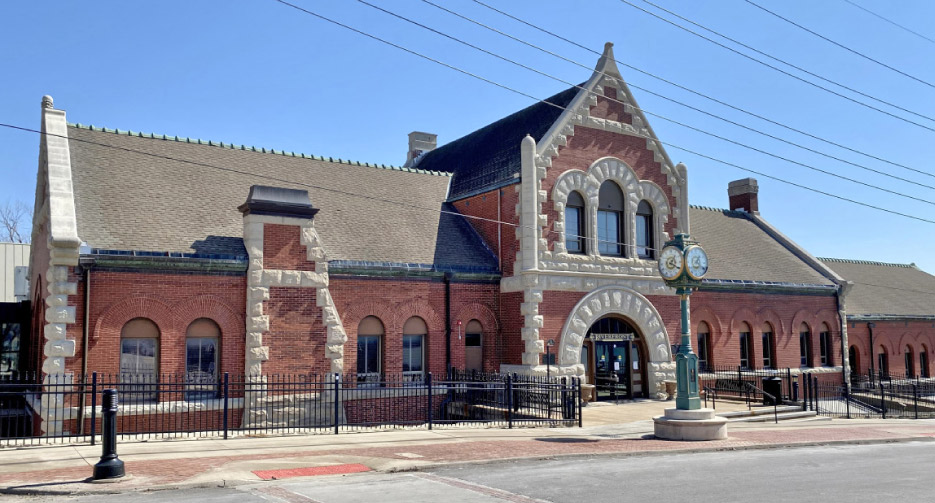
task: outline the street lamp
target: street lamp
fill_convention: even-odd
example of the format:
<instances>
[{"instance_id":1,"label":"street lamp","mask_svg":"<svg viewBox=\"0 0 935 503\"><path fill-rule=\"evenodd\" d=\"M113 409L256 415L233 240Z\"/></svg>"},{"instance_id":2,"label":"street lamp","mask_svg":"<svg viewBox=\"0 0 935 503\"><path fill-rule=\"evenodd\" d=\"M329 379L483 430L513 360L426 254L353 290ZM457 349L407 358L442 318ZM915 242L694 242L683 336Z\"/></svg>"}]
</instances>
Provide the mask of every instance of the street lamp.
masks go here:
<instances>
[{"instance_id":1,"label":"street lamp","mask_svg":"<svg viewBox=\"0 0 935 503\"><path fill-rule=\"evenodd\" d=\"M552 368L552 354L551 350L555 343L555 339L549 339L545 344L545 377L547 380L552 378L551 372Z\"/></svg>"}]
</instances>

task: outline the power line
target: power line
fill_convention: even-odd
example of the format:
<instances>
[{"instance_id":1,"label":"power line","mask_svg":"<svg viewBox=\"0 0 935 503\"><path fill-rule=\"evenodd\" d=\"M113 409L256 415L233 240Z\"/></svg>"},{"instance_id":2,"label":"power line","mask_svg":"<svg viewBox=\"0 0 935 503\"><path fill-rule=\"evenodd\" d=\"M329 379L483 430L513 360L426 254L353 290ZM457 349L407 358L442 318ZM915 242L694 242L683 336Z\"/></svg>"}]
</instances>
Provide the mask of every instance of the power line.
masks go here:
<instances>
[{"instance_id":1,"label":"power line","mask_svg":"<svg viewBox=\"0 0 935 503\"><path fill-rule=\"evenodd\" d=\"M836 46L860 57L892 71L930 87L935 88L935 84L930 83L874 58L853 49L808 28L750 0L743 0L747 3L781 20Z\"/></svg>"},{"instance_id":2,"label":"power line","mask_svg":"<svg viewBox=\"0 0 935 503\"><path fill-rule=\"evenodd\" d=\"M689 104L629 82L629 86L692 110L705 114L727 123L810 152L828 158L871 172L908 183L935 190L935 186L929 185L879 170L826 153L792 141L743 124ZM421 0L422 2L446 12L505 37L567 62L574 64L586 70L593 71L590 67L580 62L570 59L487 25L428 0ZM935 175L924 173L934 177ZM606 76L603 72L598 73Z\"/></svg>"},{"instance_id":3,"label":"power line","mask_svg":"<svg viewBox=\"0 0 935 503\"><path fill-rule=\"evenodd\" d=\"M635 106L630 105L635 109L647 114L678 125L699 133L793 164L807 169L883 192L935 206L935 201L914 196L885 188L842 175L776 154L685 123ZM546 72L534 68L478 46L409 18L372 4L365 0L356 0L360 3L380 11L384 13L444 37L491 56L537 74L578 89L596 97L600 95L584 87L554 76ZM609 100L625 106L629 105L619 99L604 97ZM741 127L745 126L732 122L732 123Z\"/></svg>"},{"instance_id":4,"label":"power line","mask_svg":"<svg viewBox=\"0 0 935 503\"><path fill-rule=\"evenodd\" d=\"M864 107L935 133L935 128L931 127L863 102L834 90L808 80L728 46L636 5L626 0L619 1L711 43L736 54L794 79ZM750 50L803 72L807 74L838 86L847 90L931 121L935 121L932 117L920 114L833 81L756 49L678 15L668 10L644 0L644 2L703 29Z\"/></svg>"},{"instance_id":5,"label":"power line","mask_svg":"<svg viewBox=\"0 0 935 503\"><path fill-rule=\"evenodd\" d=\"M920 170L835 142L795 128L702 93L634 66L622 61L614 59L617 64L633 70L713 102L786 129L843 149L862 155L869 158L935 178L935 174ZM526 21L509 13L487 4L479 0L472 0L476 3L513 20L579 48L599 56L600 52L569 39L539 26ZM653 92L642 88L638 88L647 92Z\"/></svg>"},{"instance_id":6,"label":"power line","mask_svg":"<svg viewBox=\"0 0 935 503\"><path fill-rule=\"evenodd\" d=\"M856 200L787 180L710 156L687 148L644 135L636 134L636 136L678 149L691 154L753 174L789 185L861 206L923 222L935 224L935 220L928 219L904 213ZM439 61L371 34L364 32L284 0L272 0L327 22L381 42L422 58L436 63L464 74L492 84L523 96L529 97L529 94L489 80L448 64ZM566 111L565 107L543 100L532 98L537 101Z\"/></svg>"},{"instance_id":7,"label":"power line","mask_svg":"<svg viewBox=\"0 0 935 503\"><path fill-rule=\"evenodd\" d=\"M931 43L935 44L935 40L913 30L864 7L850 0L842 0L845 2L884 21L897 27L914 35Z\"/></svg>"}]
</instances>

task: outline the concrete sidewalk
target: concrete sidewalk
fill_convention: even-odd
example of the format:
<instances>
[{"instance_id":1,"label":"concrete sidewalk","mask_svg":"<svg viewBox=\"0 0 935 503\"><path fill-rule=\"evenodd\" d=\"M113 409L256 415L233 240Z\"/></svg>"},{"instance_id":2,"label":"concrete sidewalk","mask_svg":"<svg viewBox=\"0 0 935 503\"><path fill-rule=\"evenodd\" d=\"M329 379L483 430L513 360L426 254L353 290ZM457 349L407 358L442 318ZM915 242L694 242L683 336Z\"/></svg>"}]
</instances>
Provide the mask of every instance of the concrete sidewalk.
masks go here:
<instances>
[{"instance_id":1,"label":"concrete sidewalk","mask_svg":"<svg viewBox=\"0 0 935 503\"><path fill-rule=\"evenodd\" d=\"M456 428L415 429L257 438L166 440L119 443L118 452L130 476L118 482L102 484L86 482L101 453L101 446L79 445L42 446L0 450L0 492L10 494L71 494L144 490L254 483L265 478L351 473L366 470L389 472L424 469L454 463L490 462L526 458L552 458L566 456L622 455L780 447L817 444L932 440L935 435L935 420L840 420L809 422L765 423L731 423L728 440L705 442L679 442L654 439L652 418L673 403L647 401L618 405L602 404L585 408L584 428L548 428L478 429ZM718 412L729 409L719 403Z\"/></svg>"}]
</instances>

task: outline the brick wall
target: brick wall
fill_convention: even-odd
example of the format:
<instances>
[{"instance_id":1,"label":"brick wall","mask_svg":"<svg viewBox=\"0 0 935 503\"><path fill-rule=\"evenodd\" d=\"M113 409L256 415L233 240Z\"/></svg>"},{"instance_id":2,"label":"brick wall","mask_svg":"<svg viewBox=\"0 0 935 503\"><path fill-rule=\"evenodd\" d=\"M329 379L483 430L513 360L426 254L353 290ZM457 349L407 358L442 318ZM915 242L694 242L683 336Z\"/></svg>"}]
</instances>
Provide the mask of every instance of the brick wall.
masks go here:
<instances>
[{"instance_id":1,"label":"brick wall","mask_svg":"<svg viewBox=\"0 0 935 503\"><path fill-rule=\"evenodd\" d=\"M314 271L314 262L307 260L306 247L300 242L301 228L295 225L266 224L264 225L263 248L263 265L265 269Z\"/></svg>"},{"instance_id":2,"label":"brick wall","mask_svg":"<svg viewBox=\"0 0 935 503\"><path fill-rule=\"evenodd\" d=\"M515 184L504 187L453 202L457 210L464 215L475 216L481 219L467 219L484 240L487 245L502 260L501 269L505 276L511 276L518 246L516 226L520 220L515 210L519 195L516 190L520 184ZM498 220L506 223L497 224ZM498 217L498 204L500 208Z\"/></svg>"},{"instance_id":3,"label":"brick wall","mask_svg":"<svg viewBox=\"0 0 935 503\"><path fill-rule=\"evenodd\" d=\"M270 347L270 359L262 366L265 374L322 374L330 371L330 363L325 357L326 328L321 319L322 309L316 305L316 288L270 287L270 299L265 304L265 312L270 316L270 330L264 337L263 344Z\"/></svg>"},{"instance_id":4,"label":"brick wall","mask_svg":"<svg viewBox=\"0 0 935 503\"><path fill-rule=\"evenodd\" d=\"M929 321L875 321L873 332L873 365L875 373L879 371L878 356L882 350L886 350L890 374L903 376L906 372L905 355L907 348L911 349L914 375L919 375L921 371L919 355L923 351L927 353L928 363L928 375L933 376L932 351L935 346L935 322ZM870 331L867 326L867 322L852 322L848 324L849 345L855 347L857 352L857 360L856 364L858 373L866 375L870 368Z\"/></svg>"}]
</instances>

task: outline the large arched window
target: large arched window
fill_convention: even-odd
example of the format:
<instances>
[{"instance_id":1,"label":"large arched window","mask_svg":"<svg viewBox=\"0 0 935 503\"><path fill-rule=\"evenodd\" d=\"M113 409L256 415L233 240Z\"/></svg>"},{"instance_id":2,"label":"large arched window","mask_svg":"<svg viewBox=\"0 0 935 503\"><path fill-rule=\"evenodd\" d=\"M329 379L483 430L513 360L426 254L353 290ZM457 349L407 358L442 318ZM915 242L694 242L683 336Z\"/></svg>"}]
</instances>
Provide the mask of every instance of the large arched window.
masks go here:
<instances>
[{"instance_id":1,"label":"large arched window","mask_svg":"<svg viewBox=\"0 0 935 503\"><path fill-rule=\"evenodd\" d=\"M763 359L763 367L769 369L776 368L776 362L774 357L775 353L775 342L773 328L769 322L765 322L762 327L762 334L761 339Z\"/></svg>"},{"instance_id":2,"label":"large arched window","mask_svg":"<svg viewBox=\"0 0 935 503\"><path fill-rule=\"evenodd\" d=\"M924 345L923 344L919 354L919 363L920 377L925 378L929 378L928 359L928 355L927 346Z\"/></svg>"},{"instance_id":3,"label":"large arched window","mask_svg":"<svg viewBox=\"0 0 935 503\"><path fill-rule=\"evenodd\" d=\"M848 358L849 362L850 372L852 376L857 376L860 372L859 351L855 345L851 345L849 349Z\"/></svg>"},{"instance_id":4,"label":"large arched window","mask_svg":"<svg viewBox=\"0 0 935 503\"><path fill-rule=\"evenodd\" d=\"M809 326L803 322L800 326L799 334L800 352L800 366L805 367L812 367L812 355L811 334Z\"/></svg>"},{"instance_id":5,"label":"large arched window","mask_svg":"<svg viewBox=\"0 0 935 503\"><path fill-rule=\"evenodd\" d=\"M699 367L699 371L705 372L712 370L711 352L711 341L710 328L706 322L701 322L698 327L697 344L697 352Z\"/></svg>"},{"instance_id":6,"label":"large arched window","mask_svg":"<svg viewBox=\"0 0 935 503\"><path fill-rule=\"evenodd\" d=\"M186 388L188 398L202 398L211 396L217 392L217 374L220 334L220 328L212 319L201 318L192 322L189 326L186 333Z\"/></svg>"},{"instance_id":7,"label":"large arched window","mask_svg":"<svg viewBox=\"0 0 935 503\"><path fill-rule=\"evenodd\" d=\"M378 383L382 372L382 353L384 330L384 324L375 316L367 316L361 320L358 326L357 337L357 381L361 383L365 382Z\"/></svg>"},{"instance_id":8,"label":"large arched window","mask_svg":"<svg viewBox=\"0 0 935 503\"><path fill-rule=\"evenodd\" d=\"M158 367L159 329L154 322L146 318L136 318L126 322L121 331L120 376L120 382L130 386L123 386L121 390L124 398L132 400L137 399L152 399L156 397L155 388L157 381Z\"/></svg>"},{"instance_id":9,"label":"large arched window","mask_svg":"<svg viewBox=\"0 0 935 503\"><path fill-rule=\"evenodd\" d=\"M565 209L565 240L566 250L570 253L577 253L581 254L586 253L586 244L585 205L584 200L578 191L572 191L568 197Z\"/></svg>"},{"instance_id":10,"label":"large arched window","mask_svg":"<svg viewBox=\"0 0 935 503\"><path fill-rule=\"evenodd\" d=\"M906 377L910 379L914 378L915 374L914 367L914 355L913 348L908 344L905 349L904 358L904 363L905 367Z\"/></svg>"},{"instance_id":11,"label":"large arched window","mask_svg":"<svg viewBox=\"0 0 935 503\"><path fill-rule=\"evenodd\" d=\"M833 366L833 350L831 333L827 323L822 323L819 335L820 355L821 366Z\"/></svg>"},{"instance_id":12,"label":"large arched window","mask_svg":"<svg viewBox=\"0 0 935 503\"><path fill-rule=\"evenodd\" d=\"M740 367L747 369L752 368L755 364L752 340L751 339L751 330L749 325L745 322L741 324L739 336L740 350Z\"/></svg>"},{"instance_id":13,"label":"large arched window","mask_svg":"<svg viewBox=\"0 0 935 503\"><path fill-rule=\"evenodd\" d=\"M466 370L474 370L479 371L483 370L483 333L482 326L478 320L471 320L467 325L465 331L465 366Z\"/></svg>"},{"instance_id":14,"label":"large arched window","mask_svg":"<svg viewBox=\"0 0 935 503\"><path fill-rule=\"evenodd\" d=\"M598 234L598 250L601 255L616 256L623 256L623 248L624 197L620 188L615 182L608 180L601 184L599 191L599 206L597 214Z\"/></svg>"},{"instance_id":15,"label":"large arched window","mask_svg":"<svg viewBox=\"0 0 935 503\"><path fill-rule=\"evenodd\" d=\"M879 375L881 379L889 379L889 367L888 354L885 346L881 345L879 349L878 358L878 369Z\"/></svg>"},{"instance_id":16,"label":"large arched window","mask_svg":"<svg viewBox=\"0 0 935 503\"><path fill-rule=\"evenodd\" d=\"M424 372L425 341L427 334L427 328L423 319L418 317L411 317L405 323L403 329L403 340L402 363L403 376L404 380L411 381L421 380Z\"/></svg>"},{"instance_id":17,"label":"large arched window","mask_svg":"<svg viewBox=\"0 0 935 503\"><path fill-rule=\"evenodd\" d=\"M654 247L653 208L647 200L641 200L638 206L636 216L636 238L637 254L639 258L647 259L651 259L655 257Z\"/></svg>"}]
</instances>

